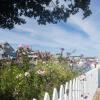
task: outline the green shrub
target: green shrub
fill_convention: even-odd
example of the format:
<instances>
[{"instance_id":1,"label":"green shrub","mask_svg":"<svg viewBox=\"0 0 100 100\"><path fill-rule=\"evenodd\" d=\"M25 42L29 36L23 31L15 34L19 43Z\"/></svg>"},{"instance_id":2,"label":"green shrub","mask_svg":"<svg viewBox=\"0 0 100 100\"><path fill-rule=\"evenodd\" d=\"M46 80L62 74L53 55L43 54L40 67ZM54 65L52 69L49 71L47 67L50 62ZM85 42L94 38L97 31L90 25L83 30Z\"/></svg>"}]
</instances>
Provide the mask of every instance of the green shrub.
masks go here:
<instances>
[{"instance_id":1,"label":"green shrub","mask_svg":"<svg viewBox=\"0 0 100 100\"><path fill-rule=\"evenodd\" d=\"M35 98L39 100L43 100L43 95L44 97L45 92L49 92L51 96L54 87L60 88L58 87L62 84L65 84L66 81L68 81L74 77L75 77L76 73L75 73L64 67L61 67L60 64L58 64L47 62L49 63L43 64L39 64L35 67L27 70L28 71L23 70L23 68L20 68L16 66L6 67L5 68L0 70L0 75L1 73L0 80L1 78L0 85L0 98L4 98L1 100L33 100L31 99Z\"/></svg>"}]
</instances>

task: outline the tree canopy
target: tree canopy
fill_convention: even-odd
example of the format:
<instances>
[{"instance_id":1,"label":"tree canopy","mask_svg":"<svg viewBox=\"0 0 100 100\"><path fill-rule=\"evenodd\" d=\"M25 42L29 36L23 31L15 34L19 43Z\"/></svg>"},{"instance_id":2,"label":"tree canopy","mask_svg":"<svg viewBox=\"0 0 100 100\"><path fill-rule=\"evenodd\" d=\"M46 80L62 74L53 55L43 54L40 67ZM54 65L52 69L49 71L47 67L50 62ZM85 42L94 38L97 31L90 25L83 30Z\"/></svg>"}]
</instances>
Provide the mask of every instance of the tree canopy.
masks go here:
<instances>
[{"instance_id":1,"label":"tree canopy","mask_svg":"<svg viewBox=\"0 0 100 100\"><path fill-rule=\"evenodd\" d=\"M83 11L83 18L84 18L90 15L91 13L91 11L89 7L90 3L90 0L0 0L0 28L5 28L12 29L16 24L20 25L26 23L25 18L26 17L30 17L28 18L34 17L32 18L36 19L39 24L46 25L47 23L51 23L55 24L61 21L67 22L66 21L68 20L66 19L70 17L70 15L73 15L77 13L81 10ZM64 3L61 3L62 2Z\"/></svg>"}]
</instances>

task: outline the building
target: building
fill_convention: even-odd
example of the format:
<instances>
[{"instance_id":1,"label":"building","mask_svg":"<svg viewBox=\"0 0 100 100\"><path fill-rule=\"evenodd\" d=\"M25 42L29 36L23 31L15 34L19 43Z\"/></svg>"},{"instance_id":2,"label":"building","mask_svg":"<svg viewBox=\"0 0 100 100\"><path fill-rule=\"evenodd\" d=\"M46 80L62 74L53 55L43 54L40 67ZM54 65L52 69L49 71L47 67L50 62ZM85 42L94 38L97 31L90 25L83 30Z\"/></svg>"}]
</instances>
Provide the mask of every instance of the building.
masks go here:
<instances>
[{"instance_id":1,"label":"building","mask_svg":"<svg viewBox=\"0 0 100 100\"><path fill-rule=\"evenodd\" d=\"M7 42L3 42L5 43L0 43L0 60L5 59L15 59L16 57L16 53L12 46Z\"/></svg>"}]
</instances>

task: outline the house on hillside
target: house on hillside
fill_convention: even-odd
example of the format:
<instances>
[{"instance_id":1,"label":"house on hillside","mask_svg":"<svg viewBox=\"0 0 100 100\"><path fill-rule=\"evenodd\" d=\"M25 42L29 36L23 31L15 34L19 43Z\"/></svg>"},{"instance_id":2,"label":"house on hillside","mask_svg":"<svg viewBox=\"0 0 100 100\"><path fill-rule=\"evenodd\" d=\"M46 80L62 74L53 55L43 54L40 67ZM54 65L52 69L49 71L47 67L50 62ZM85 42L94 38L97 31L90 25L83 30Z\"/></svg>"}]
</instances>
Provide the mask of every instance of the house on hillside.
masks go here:
<instances>
[{"instance_id":1,"label":"house on hillside","mask_svg":"<svg viewBox=\"0 0 100 100\"><path fill-rule=\"evenodd\" d=\"M12 46L7 42L3 42L5 43L0 43L0 60L5 59L15 59L16 57L16 53Z\"/></svg>"}]
</instances>

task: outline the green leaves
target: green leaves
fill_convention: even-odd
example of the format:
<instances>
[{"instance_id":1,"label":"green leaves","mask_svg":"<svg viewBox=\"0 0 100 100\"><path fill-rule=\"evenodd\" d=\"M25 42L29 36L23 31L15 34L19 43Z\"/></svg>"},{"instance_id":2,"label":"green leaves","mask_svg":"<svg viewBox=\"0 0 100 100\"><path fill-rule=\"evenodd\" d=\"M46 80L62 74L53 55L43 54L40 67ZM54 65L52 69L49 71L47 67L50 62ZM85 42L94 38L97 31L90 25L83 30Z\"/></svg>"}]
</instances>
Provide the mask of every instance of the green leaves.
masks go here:
<instances>
[{"instance_id":1,"label":"green leaves","mask_svg":"<svg viewBox=\"0 0 100 100\"><path fill-rule=\"evenodd\" d=\"M74 0L74 3L73 1L72 3L73 0L63 0L64 4L63 3L62 5L60 0L56 0L56 2L54 2L51 0L0 0L0 28L5 28L3 29L7 28L10 29L14 28L14 27L17 23L18 25L25 24L26 22L24 18L27 17L31 18L32 17L37 20L38 23L42 25L46 25L47 23L51 23L55 24L61 21L62 21L66 22L68 18L69 18L72 13L73 15L79 12L80 10L80 8L83 12L83 18L85 18L90 15L91 15L91 11L90 8L89 10L90 0ZM51 8L50 6L50 3L53 4Z\"/></svg>"},{"instance_id":2,"label":"green leaves","mask_svg":"<svg viewBox=\"0 0 100 100\"><path fill-rule=\"evenodd\" d=\"M31 69L32 68L27 67L27 70L24 70L24 66L21 68L20 69L18 65L14 66L13 65L8 67L8 66L0 70L1 75L0 78L1 78L0 83L0 99L1 97L5 99L6 97L7 99L5 100L33 100L31 99L35 98L39 100L42 100L45 92L47 91L48 92L51 94L52 94L53 88L56 87L58 88L61 84L64 84L71 79L77 75L73 72L72 72L66 67L68 67L67 64L65 68L65 66L62 66L62 64L58 62L58 63L53 62L55 61L49 61L47 62L42 64L40 61L37 65L37 66Z\"/></svg>"}]
</instances>

